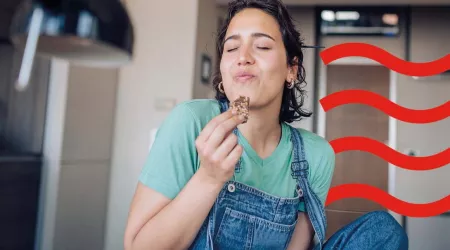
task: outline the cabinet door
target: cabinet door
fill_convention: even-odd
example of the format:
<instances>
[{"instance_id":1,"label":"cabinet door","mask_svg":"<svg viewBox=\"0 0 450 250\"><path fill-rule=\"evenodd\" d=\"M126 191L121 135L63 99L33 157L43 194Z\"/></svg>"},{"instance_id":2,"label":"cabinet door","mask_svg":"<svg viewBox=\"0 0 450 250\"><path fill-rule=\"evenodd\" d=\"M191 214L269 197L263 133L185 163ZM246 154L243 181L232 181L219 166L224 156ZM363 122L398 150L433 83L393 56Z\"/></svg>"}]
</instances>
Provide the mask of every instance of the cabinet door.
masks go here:
<instances>
[{"instance_id":1,"label":"cabinet door","mask_svg":"<svg viewBox=\"0 0 450 250\"><path fill-rule=\"evenodd\" d=\"M332 109L326 113L326 129L325 136L328 141L349 136L361 136L373 139L383 143L388 141L388 125L389 117L377 109L366 105L356 104L347 104ZM381 158L368 152L358 151L346 151L336 155L336 166L331 186L353 183L360 183L367 184L388 192L388 163ZM390 70L382 66L354 65L332 65L327 67L327 95L343 90L354 89L367 90L389 98L389 84ZM328 218L328 226L327 237L340 228L367 212L377 210L385 210L382 206L366 199L356 198L338 200L326 207Z\"/></svg>"}]
</instances>

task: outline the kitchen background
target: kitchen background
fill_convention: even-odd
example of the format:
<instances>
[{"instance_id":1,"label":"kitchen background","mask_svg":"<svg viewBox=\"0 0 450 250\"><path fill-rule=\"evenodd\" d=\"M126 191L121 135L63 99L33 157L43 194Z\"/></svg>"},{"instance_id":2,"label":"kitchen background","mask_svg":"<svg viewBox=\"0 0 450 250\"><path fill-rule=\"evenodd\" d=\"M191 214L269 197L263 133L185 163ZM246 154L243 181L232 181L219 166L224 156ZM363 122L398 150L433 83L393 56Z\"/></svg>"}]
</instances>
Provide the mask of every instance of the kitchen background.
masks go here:
<instances>
[{"instance_id":1,"label":"kitchen background","mask_svg":"<svg viewBox=\"0 0 450 250\"><path fill-rule=\"evenodd\" d=\"M36 57L28 89L21 92L14 88L23 55L22 51L13 47L8 33L12 17L20 2L16 0L0 0L0 249L106 249L123 249L123 235L129 206L139 175L152 141L152 135L175 104L191 99L212 97L210 72L216 66L215 33L225 14L226 0L149 1L145 0L123 1L134 26L135 41L132 63L118 69L100 68L75 65L65 60ZM294 125L316 132L329 140L347 136L367 136L386 143L401 153L422 156L433 155L450 148L450 118L427 124L414 124L396 120L373 108L357 104L339 107L325 113L318 102L320 98L339 90L357 88L376 92L406 108L415 109L428 109L447 103L450 98L450 73L446 72L433 77L419 78L398 74L372 61L354 57L325 66L321 61L317 50L306 49L305 61L308 96L305 107L315 112L314 116ZM434 61L450 53L450 0L379 0L375 1L337 0L285 0L307 44L331 46L347 42L362 42L376 45L402 59L415 62ZM396 167L367 152L353 151L338 154L332 187L344 183L359 182L375 186L404 201L412 203L430 203L450 195L449 164L430 171L410 171ZM450 216L446 213L428 218L405 217L390 211L406 229L410 238L410 249L449 249ZM328 206L329 233L365 212L383 208L377 203L361 199L346 199Z\"/></svg>"}]
</instances>

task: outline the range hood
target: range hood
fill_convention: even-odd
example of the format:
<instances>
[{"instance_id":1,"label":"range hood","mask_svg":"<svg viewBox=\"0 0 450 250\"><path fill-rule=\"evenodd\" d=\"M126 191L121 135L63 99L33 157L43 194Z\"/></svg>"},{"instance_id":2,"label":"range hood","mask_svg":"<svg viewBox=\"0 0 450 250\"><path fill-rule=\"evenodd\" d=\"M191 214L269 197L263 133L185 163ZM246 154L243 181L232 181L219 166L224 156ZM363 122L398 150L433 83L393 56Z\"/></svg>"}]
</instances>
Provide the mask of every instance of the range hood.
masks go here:
<instances>
[{"instance_id":1,"label":"range hood","mask_svg":"<svg viewBox=\"0 0 450 250\"><path fill-rule=\"evenodd\" d=\"M11 22L10 33L10 40L16 48L25 51L16 87L20 91L27 86L33 64L35 54L42 56L67 60L72 63L96 67L118 67L131 63L132 57L134 36L131 22L127 12L119 0L25 0L17 9Z\"/></svg>"}]
</instances>

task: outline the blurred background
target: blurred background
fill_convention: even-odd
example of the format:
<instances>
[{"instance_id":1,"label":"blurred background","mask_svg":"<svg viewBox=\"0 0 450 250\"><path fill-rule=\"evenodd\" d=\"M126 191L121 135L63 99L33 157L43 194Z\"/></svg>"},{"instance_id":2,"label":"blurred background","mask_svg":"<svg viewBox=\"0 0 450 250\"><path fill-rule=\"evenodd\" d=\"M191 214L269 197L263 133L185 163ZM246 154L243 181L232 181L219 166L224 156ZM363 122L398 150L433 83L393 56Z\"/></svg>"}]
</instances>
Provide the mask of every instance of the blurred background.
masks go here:
<instances>
[{"instance_id":1,"label":"blurred background","mask_svg":"<svg viewBox=\"0 0 450 250\"><path fill-rule=\"evenodd\" d=\"M14 85L19 74L24 51L12 43L11 34L15 13L20 9L21 0L0 0L0 249L77 249L114 250L123 249L123 236L130 203L139 175L157 128L176 104L195 98L213 98L212 75L217 64L215 41L217 30L226 14L226 0L192 0L174 1L130 0L122 2L132 23L134 37L131 62L119 67L98 67L74 63L58 57L36 56L27 89L19 91ZM344 89L362 89L377 93L404 107L412 109L428 109L447 103L450 98L450 72L428 77L413 77L399 74L371 60L355 57L340 59L326 66L319 57L320 49L305 49L306 86L307 94L305 108L314 112L313 117L294 124L323 136L329 141L346 136L366 136L384 143L401 153L416 156L430 156L448 149L450 144L450 118L424 125L399 121L372 107L354 104L337 107L325 113L319 103L320 98ZM348 42L363 42L375 45L404 60L416 62L434 61L450 53L450 0L371 0L367 1L345 0L285 0L306 44L329 47ZM409 171L395 166L368 152L349 151L337 154L332 187L347 183L364 183L380 188L395 197L410 203L430 203L448 196L450 192L450 164L428 171ZM450 217L448 213L426 218L405 217L390 211L407 230L411 250L426 249L439 250L450 249ZM344 199L327 207L329 225L327 236L350 221L369 211L387 209L374 202L362 199ZM93 31L94 20L103 18L115 1L101 0L57 1L46 1L56 6L60 2L79 2L98 10L89 23L79 15L72 16L75 25ZM54 49L68 45L62 42L51 44ZM102 21L111 22L117 15L111 15ZM90 52L95 53L103 49L104 44Z\"/></svg>"}]
</instances>

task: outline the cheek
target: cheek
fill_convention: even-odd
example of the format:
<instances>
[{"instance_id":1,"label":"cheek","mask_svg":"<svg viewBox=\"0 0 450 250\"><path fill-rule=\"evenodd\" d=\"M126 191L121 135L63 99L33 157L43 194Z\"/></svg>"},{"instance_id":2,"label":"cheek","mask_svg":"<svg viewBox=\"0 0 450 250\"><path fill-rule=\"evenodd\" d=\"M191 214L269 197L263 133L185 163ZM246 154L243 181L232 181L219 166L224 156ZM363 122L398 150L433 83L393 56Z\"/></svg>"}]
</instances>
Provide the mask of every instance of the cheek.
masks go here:
<instances>
[{"instance_id":1,"label":"cheek","mask_svg":"<svg viewBox=\"0 0 450 250\"><path fill-rule=\"evenodd\" d=\"M221 59L220 64L220 72L222 76L222 79L225 80L229 78L230 76L230 70L232 63L231 59L226 57L227 56L223 56Z\"/></svg>"},{"instance_id":2,"label":"cheek","mask_svg":"<svg viewBox=\"0 0 450 250\"><path fill-rule=\"evenodd\" d=\"M285 60L283 57L277 54L270 54L263 60L260 63L262 71L264 72L264 77L267 81L269 84L280 83L278 84L283 84L286 78L287 72L287 68Z\"/></svg>"}]
</instances>

